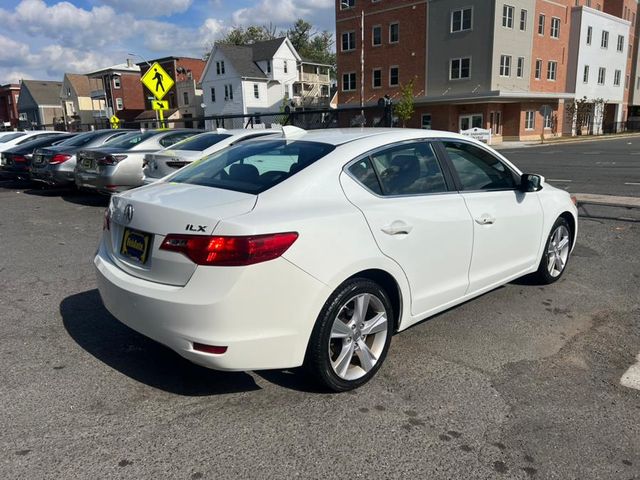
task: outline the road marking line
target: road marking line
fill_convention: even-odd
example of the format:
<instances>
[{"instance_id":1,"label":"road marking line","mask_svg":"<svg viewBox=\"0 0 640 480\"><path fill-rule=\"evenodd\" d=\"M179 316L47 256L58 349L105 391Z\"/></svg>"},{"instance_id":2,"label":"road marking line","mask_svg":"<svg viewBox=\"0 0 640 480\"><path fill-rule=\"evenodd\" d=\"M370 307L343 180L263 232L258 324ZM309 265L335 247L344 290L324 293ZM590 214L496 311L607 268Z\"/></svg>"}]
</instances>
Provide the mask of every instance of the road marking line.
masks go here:
<instances>
[{"instance_id":1,"label":"road marking line","mask_svg":"<svg viewBox=\"0 0 640 480\"><path fill-rule=\"evenodd\" d=\"M637 362L629 368L621 378L620 384L625 387L640 390L640 353L636 358Z\"/></svg>"},{"instance_id":2,"label":"road marking line","mask_svg":"<svg viewBox=\"0 0 640 480\"><path fill-rule=\"evenodd\" d=\"M629 185L640 186L640 182L625 182L625 185Z\"/></svg>"},{"instance_id":3,"label":"road marking line","mask_svg":"<svg viewBox=\"0 0 640 480\"><path fill-rule=\"evenodd\" d=\"M549 181L554 182L571 183L572 183L572 180L560 179L546 179Z\"/></svg>"}]
</instances>

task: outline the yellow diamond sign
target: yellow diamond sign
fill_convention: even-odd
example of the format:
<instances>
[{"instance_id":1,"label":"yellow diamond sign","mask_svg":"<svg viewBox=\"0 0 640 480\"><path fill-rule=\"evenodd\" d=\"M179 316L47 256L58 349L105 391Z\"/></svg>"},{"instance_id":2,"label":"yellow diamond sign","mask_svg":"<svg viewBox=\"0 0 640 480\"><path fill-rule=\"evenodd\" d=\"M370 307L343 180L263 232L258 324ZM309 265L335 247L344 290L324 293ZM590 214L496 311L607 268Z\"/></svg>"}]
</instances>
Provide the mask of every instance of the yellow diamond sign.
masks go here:
<instances>
[{"instance_id":1,"label":"yellow diamond sign","mask_svg":"<svg viewBox=\"0 0 640 480\"><path fill-rule=\"evenodd\" d=\"M169 108L169 101L159 100L154 100L152 103L152 109L155 110L168 110Z\"/></svg>"},{"instance_id":2,"label":"yellow diamond sign","mask_svg":"<svg viewBox=\"0 0 640 480\"><path fill-rule=\"evenodd\" d=\"M141 78L141 82L145 85L156 98L157 100L161 100L165 96L175 83L173 79L169 75L161 66L158 62L154 62L154 63Z\"/></svg>"}]
</instances>

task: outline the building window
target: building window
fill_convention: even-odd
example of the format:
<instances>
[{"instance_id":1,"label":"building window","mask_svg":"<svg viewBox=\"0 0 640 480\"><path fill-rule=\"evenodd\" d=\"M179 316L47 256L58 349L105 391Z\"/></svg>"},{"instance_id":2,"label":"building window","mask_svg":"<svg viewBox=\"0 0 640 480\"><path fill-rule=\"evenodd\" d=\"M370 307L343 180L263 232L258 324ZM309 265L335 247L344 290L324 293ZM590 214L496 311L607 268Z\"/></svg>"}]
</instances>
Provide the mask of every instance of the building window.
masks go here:
<instances>
[{"instance_id":1,"label":"building window","mask_svg":"<svg viewBox=\"0 0 640 480\"><path fill-rule=\"evenodd\" d=\"M350 51L355 49L356 47L355 33L356 32L352 31L350 32L346 32L342 33L342 51Z\"/></svg>"},{"instance_id":2,"label":"building window","mask_svg":"<svg viewBox=\"0 0 640 480\"><path fill-rule=\"evenodd\" d=\"M372 45L374 46L378 46L382 45L382 27L378 25L379 26L374 26L372 29Z\"/></svg>"},{"instance_id":3,"label":"building window","mask_svg":"<svg viewBox=\"0 0 640 480\"><path fill-rule=\"evenodd\" d=\"M527 27L527 22L528 14L527 10L523 9L522 9L520 13L520 26L519 26L521 31L526 31Z\"/></svg>"},{"instance_id":4,"label":"building window","mask_svg":"<svg viewBox=\"0 0 640 480\"><path fill-rule=\"evenodd\" d=\"M114 89L120 89L121 87L121 79L119 75L117 75L113 77L113 85Z\"/></svg>"},{"instance_id":5,"label":"building window","mask_svg":"<svg viewBox=\"0 0 640 480\"><path fill-rule=\"evenodd\" d=\"M216 100L216 96L215 89L213 86L210 90L211 97L211 101L214 103Z\"/></svg>"},{"instance_id":6,"label":"building window","mask_svg":"<svg viewBox=\"0 0 640 480\"><path fill-rule=\"evenodd\" d=\"M452 33L470 30L472 29L472 8L464 8L466 9L454 10L451 14L451 26L450 31Z\"/></svg>"},{"instance_id":7,"label":"building window","mask_svg":"<svg viewBox=\"0 0 640 480\"><path fill-rule=\"evenodd\" d=\"M547 80L551 81L555 81L556 80L557 72L557 62L555 61L549 61L548 64L547 76Z\"/></svg>"},{"instance_id":8,"label":"building window","mask_svg":"<svg viewBox=\"0 0 640 480\"><path fill-rule=\"evenodd\" d=\"M461 79L470 78L470 69L471 57L465 58L450 59L450 80L454 80Z\"/></svg>"},{"instance_id":9,"label":"building window","mask_svg":"<svg viewBox=\"0 0 640 480\"><path fill-rule=\"evenodd\" d=\"M525 114L525 130L534 130L535 128L535 111L526 111Z\"/></svg>"},{"instance_id":10,"label":"building window","mask_svg":"<svg viewBox=\"0 0 640 480\"><path fill-rule=\"evenodd\" d=\"M545 16L544 14L540 14L539 16L538 23L538 34L540 35L544 35L545 27Z\"/></svg>"},{"instance_id":11,"label":"building window","mask_svg":"<svg viewBox=\"0 0 640 480\"><path fill-rule=\"evenodd\" d=\"M586 43L587 45L591 45L592 41L593 28L590 26L588 26L587 31Z\"/></svg>"},{"instance_id":12,"label":"building window","mask_svg":"<svg viewBox=\"0 0 640 480\"><path fill-rule=\"evenodd\" d=\"M541 59L537 59L536 61L535 68L535 79L539 80L541 79L542 61Z\"/></svg>"},{"instance_id":13,"label":"building window","mask_svg":"<svg viewBox=\"0 0 640 480\"><path fill-rule=\"evenodd\" d=\"M619 52L623 52L624 48L624 36L620 35L618 35L617 46L617 51Z\"/></svg>"},{"instance_id":14,"label":"building window","mask_svg":"<svg viewBox=\"0 0 640 480\"><path fill-rule=\"evenodd\" d=\"M375 69L372 71L372 75L373 81L372 80L373 88L381 88L382 86L382 77L381 79L382 70L378 68L379 69Z\"/></svg>"},{"instance_id":15,"label":"building window","mask_svg":"<svg viewBox=\"0 0 640 480\"><path fill-rule=\"evenodd\" d=\"M424 129L432 129L432 118L431 114L422 114L421 119L421 128Z\"/></svg>"},{"instance_id":16,"label":"building window","mask_svg":"<svg viewBox=\"0 0 640 480\"><path fill-rule=\"evenodd\" d=\"M271 61L269 60L268 59L266 65L267 69L267 73L271 73Z\"/></svg>"},{"instance_id":17,"label":"building window","mask_svg":"<svg viewBox=\"0 0 640 480\"><path fill-rule=\"evenodd\" d=\"M501 129L501 112L497 111L495 112L490 112L490 127L493 135L500 135L502 134Z\"/></svg>"},{"instance_id":18,"label":"building window","mask_svg":"<svg viewBox=\"0 0 640 480\"><path fill-rule=\"evenodd\" d=\"M606 76L606 68L600 67L598 73L598 83L599 85L603 85L605 84Z\"/></svg>"},{"instance_id":19,"label":"building window","mask_svg":"<svg viewBox=\"0 0 640 480\"><path fill-rule=\"evenodd\" d=\"M505 77L510 77L511 61L512 57L508 55L501 55L500 62L500 76Z\"/></svg>"},{"instance_id":20,"label":"building window","mask_svg":"<svg viewBox=\"0 0 640 480\"><path fill-rule=\"evenodd\" d=\"M233 85L231 84L226 84L224 85L225 93L225 101L233 100Z\"/></svg>"},{"instance_id":21,"label":"building window","mask_svg":"<svg viewBox=\"0 0 640 480\"><path fill-rule=\"evenodd\" d=\"M560 18L554 17L552 17L551 22L550 37L553 38L559 38L560 32Z\"/></svg>"},{"instance_id":22,"label":"building window","mask_svg":"<svg viewBox=\"0 0 640 480\"><path fill-rule=\"evenodd\" d=\"M621 71L619 70L615 70L614 75L614 86L620 86L621 82Z\"/></svg>"},{"instance_id":23,"label":"building window","mask_svg":"<svg viewBox=\"0 0 640 480\"><path fill-rule=\"evenodd\" d=\"M342 84L342 90L345 91L355 91L356 89L356 74L354 73L345 73L344 75L343 73Z\"/></svg>"},{"instance_id":24,"label":"building window","mask_svg":"<svg viewBox=\"0 0 640 480\"><path fill-rule=\"evenodd\" d=\"M355 6L355 0L340 0L340 9L343 10L344 10L356 7Z\"/></svg>"},{"instance_id":25,"label":"building window","mask_svg":"<svg viewBox=\"0 0 640 480\"><path fill-rule=\"evenodd\" d=\"M589 79L589 69L590 71L589 65L585 65L584 67L583 76L583 83L588 83Z\"/></svg>"},{"instance_id":26,"label":"building window","mask_svg":"<svg viewBox=\"0 0 640 480\"><path fill-rule=\"evenodd\" d=\"M392 43L397 43L399 40L399 23L391 23L389 27L389 42Z\"/></svg>"},{"instance_id":27,"label":"building window","mask_svg":"<svg viewBox=\"0 0 640 480\"><path fill-rule=\"evenodd\" d=\"M625 79L625 89L629 89L630 79L630 75L628 74L626 74Z\"/></svg>"},{"instance_id":28,"label":"building window","mask_svg":"<svg viewBox=\"0 0 640 480\"><path fill-rule=\"evenodd\" d=\"M399 68L396 66L390 68L389 77L389 85L392 86L398 86L399 84Z\"/></svg>"},{"instance_id":29,"label":"building window","mask_svg":"<svg viewBox=\"0 0 640 480\"><path fill-rule=\"evenodd\" d=\"M551 114L547 114L543 116L543 128L546 129L551 129L552 127L552 118Z\"/></svg>"},{"instance_id":30,"label":"building window","mask_svg":"<svg viewBox=\"0 0 640 480\"><path fill-rule=\"evenodd\" d=\"M608 48L609 33L608 31L604 31L602 32L601 43L601 48Z\"/></svg>"},{"instance_id":31,"label":"building window","mask_svg":"<svg viewBox=\"0 0 640 480\"><path fill-rule=\"evenodd\" d=\"M518 78L523 78L524 74L524 68L525 58L523 57L518 57L517 66L517 70L516 74Z\"/></svg>"},{"instance_id":32,"label":"building window","mask_svg":"<svg viewBox=\"0 0 640 480\"><path fill-rule=\"evenodd\" d=\"M639 89L640 91L640 76L637 77L636 85L636 89Z\"/></svg>"},{"instance_id":33,"label":"building window","mask_svg":"<svg viewBox=\"0 0 640 480\"><path fill-rule=\"evenodd\" d=\"M503 4L502 26L508 28L513 28L513 20L515 7L511 6L505 4L504 6Z\"/></svg>"},{"instance_id":34,"label":"building window","mask_svg":"<svg viewBox=\"0 0 640 480\"><path fill-rule=\"evenodd\" d=\"M183 91L183 102L185 106L188 106L189 104L189 93L185 91L184 93Z\"/></svg>"},{"instance_id":35,"label":"building window","mask_svg":"<svg viewBox=\"0 0 640 480\"><path fill-rule=\"evenodd\" d=\"M220 61L216 62L216 71L217 75L221 75L225 74L225 66L224 61Z\"/></svg>"},{"instance_id":36,"label":"building window","mask_svg":"<svg viewBox=\"0 0 640 480\"><path fill-rule=\"evenodd\" d=\"M284 60L284 73L288 73L288 64L287 60Z\"/></svg>"},{"instance_id":37,"label":"building window","mask_svg":"<svg viewBox=\"0 0 640 480\"><path fill-rule=\"evenodd\" d=\"M254 98L259 99L259 85L256 83L254 83L253 88Z\"/></svg>"},{"instance_id":38,"label":"building window","mask_svg":"<svg viewBox=\"0 0 640 480\"><path fill-rule=\"evenodd\" d=\"M119 110L123 110L123 99L118 97L117 99L116 97L116 109Z\"/></svg>"}]
</instances>

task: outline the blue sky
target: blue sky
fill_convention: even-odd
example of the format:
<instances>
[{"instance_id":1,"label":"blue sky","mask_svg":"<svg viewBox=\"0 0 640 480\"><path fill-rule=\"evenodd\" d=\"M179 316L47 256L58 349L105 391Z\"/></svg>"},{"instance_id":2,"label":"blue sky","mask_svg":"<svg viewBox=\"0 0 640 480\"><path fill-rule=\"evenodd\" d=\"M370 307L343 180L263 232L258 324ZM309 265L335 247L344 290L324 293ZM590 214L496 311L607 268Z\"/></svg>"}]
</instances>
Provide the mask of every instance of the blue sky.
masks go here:
<instances>
[{"instance_id":1,"label":"blue sky","mask_svg":"<svg viewBox=\"0 0 640 480\"><path fill-rule=\"evenodd\" d=\"M234 26L273 24L278 30L287 28L299 17L311 22L318 30L334 30L334 0L328 0L80 0L62 1L40 0L0 0L0 85L22 79L61 80L65 72L84 73L117 63L123 63L131 52L150 59L168 55L200 57L212 43Z\"/></svg>"}]
</instances>

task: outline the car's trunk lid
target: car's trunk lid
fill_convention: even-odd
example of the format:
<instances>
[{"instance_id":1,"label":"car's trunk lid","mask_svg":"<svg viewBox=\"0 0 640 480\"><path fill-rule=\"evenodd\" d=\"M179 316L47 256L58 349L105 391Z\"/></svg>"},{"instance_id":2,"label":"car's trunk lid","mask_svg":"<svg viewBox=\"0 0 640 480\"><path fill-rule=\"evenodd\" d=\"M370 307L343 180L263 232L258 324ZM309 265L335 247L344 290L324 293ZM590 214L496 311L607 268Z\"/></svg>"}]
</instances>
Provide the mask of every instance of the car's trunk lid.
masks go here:
<instances>
[{"instance_id":1,"label":"car's trunk lid","mask_svg":"<svg viewBox=\"0 0 640 480\"><path fill-rule=\"evenodd\" d=\"M110 230L107 236L107 246L114 261L119 268L134 276L147 280L165 284L178 285L185 285L195 270L197 265L182 254L159 249L167 234L188 234L211 235L215 227L220 220L247 213L254 208L257 196L245 193L187 184L155 183L112 198L110 209ZM127 246L123 250L123 242L127 242Z\"/></svg>"}]
</instances>

